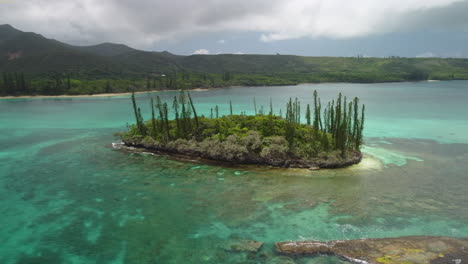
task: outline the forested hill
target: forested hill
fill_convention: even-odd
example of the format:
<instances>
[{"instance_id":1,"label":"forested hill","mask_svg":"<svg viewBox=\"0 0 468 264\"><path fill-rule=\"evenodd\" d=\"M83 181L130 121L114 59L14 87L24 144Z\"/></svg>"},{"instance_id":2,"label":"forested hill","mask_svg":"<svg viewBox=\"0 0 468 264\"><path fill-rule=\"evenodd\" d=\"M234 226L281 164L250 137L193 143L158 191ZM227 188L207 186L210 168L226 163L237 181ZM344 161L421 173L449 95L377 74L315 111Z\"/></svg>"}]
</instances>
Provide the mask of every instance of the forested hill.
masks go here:
<instances>
[{"instance_id":1,"label":"forested hill","mask_svg":"<svg viewBox=\"0 0 468 264\"><path fill-rule=\"evenodd\" d=\"M468 59L414 58L312 57L285 55L235 55L231 54L179 56L166 52L150 52L137 50L122 44L105 43L91 46L74 46L33 33L20 31L9 25L0 25L0 70L2 77L0 84L0 95L41 94L83 94L107 92L119 92L131 90L190 88L235 85L274 85L295 84L305 82L374 82L409 81L431 79L468 79Z\"/></svg>"}]
</instances>

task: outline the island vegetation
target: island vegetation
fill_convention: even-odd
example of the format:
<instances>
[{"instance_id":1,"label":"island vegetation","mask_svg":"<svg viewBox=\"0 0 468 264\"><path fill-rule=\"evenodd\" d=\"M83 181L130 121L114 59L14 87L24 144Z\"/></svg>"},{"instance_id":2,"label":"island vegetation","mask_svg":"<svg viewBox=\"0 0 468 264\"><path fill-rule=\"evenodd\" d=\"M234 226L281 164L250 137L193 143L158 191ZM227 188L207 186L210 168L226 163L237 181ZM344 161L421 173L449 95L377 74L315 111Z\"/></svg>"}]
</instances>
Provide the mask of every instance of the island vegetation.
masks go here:
<instances>
[{"instance_id":1,"label":"island vegetation","mask_svg":"<svg viewBox=\"0 0 468 264\"><path fill-rule=\"evenodd\" d=\"M313 57L286 55L224 54L214 55L200 55L180 56L165 52L150 52L137 50L120 44L106 43L90 46L73 46L29 32L23 32L8 25L0 25L0 96L43 95L85 95L105 93L121 93L134 91L169 90L237 86L294 85L302 83L339 82L367 83L436 80L449 80L468 79L468 59L444 58L406 58L391 56L383 58L371 58L359 56L349 57Z\"/></svg>"},{"instance_id":2,"label":"island vegetation","mask_svg":"<svg viewBox=\"0 0 468 264\"><path fill-rule=\"evenodd\" d=\"M281 108L277 116L271 100L268 108L258 107L254 97L253 102L254 115L248 115L244 112L234 114L231 101L229 104L229 114L221 116L218 105L211 109L209 118L199 114L189 93L182 90L178 96L174 96L172 102L162 102L159 96L150 100L151 112L150 120L143 120L141 109L136 102L134 93L131 97L136 123L128 127L128 131L118 134L127 146L139 147L152 151L184 155L234 163L262 164L280 167L317 168L336 168L358 163L362 157L360 150L362 144L365 113L365 105L361 106L357 97L351 101L339 94L337 99L323 105L315 90L313 103L305 105L305 122L301 124L301 103L297 98L288 100L283 117Z\"/></svg>"}]
</instances>

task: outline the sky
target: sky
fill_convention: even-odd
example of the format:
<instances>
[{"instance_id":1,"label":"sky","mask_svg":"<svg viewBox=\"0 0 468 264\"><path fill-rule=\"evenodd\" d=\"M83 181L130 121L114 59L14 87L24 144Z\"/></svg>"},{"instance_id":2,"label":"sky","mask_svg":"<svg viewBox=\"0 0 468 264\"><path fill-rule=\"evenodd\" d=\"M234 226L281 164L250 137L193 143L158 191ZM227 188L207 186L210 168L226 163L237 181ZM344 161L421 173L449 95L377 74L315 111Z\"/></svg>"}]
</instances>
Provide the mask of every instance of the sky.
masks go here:
<instances>
[{"instance_id":1,"label":"sky","mask_svg":"<svg viewBox=\"0 0 468 264\"><path fill-rule=\"evenodd\" d=\"M20 30L36 32L50 38L76 45L91 45L105 42L122 43L135 48L150 51L167 51L177 54L217 54L222 53L289 54L313 56L369 56L378 57L393 56L416 57L468 57L468 0L170 0L0 0L0 24L9 24Z\"/></svg>"}]
</instances>

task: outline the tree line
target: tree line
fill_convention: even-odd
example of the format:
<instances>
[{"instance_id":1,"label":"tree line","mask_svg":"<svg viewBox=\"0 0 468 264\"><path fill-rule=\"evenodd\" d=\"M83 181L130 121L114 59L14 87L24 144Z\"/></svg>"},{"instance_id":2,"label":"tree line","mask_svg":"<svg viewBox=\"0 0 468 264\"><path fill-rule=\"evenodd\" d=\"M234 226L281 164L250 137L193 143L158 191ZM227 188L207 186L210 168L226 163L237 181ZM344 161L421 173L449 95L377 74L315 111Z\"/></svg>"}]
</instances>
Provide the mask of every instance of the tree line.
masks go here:
<instances>
[{"instance_id":1,"label":"tree line","mask_svg":"<svg viewBox=\"0 0 468 264\"><path fill-rule=\"evenodd\" d=\"M199 130L199 122L197 113L190 94L182 90L178 96L173 96L172 107L166 102L162 102L159 96L156 97L156 104L152 97L150 101L151 115L151 125L149 130L145 124L141 113L141 109L137 106L134 93L132 93L131 100L136 122L137 129L140 135L145 136L150 136L165 142L179 138L189 139L189 135L196 135ZM170 107L173 110L174 118L176 126L174 135L170 135L171 128L169 124L169 119Z\"/></svg>"},{"instance_id":2,"label":"tree line","mask_svg":"<svg viewBox=\"0 0 468 264\"><path fill-rule=\"evenodd\" d=\"M75 95L88 94L111 93L121 93L135 91L168 90L221 87L238 84L233 78L233 72L213 73L205 73L182 71L172 71L165 73L149 73L131 77L119 76L109 76L105 78L86 77L77 73L67 72L63 73L53 72L47 74L37 75L27 75L21 72L3 72L0 81L0 96L11 95L11 96L28 95Z\"/></svg>"},{"instance_id":3,"label":"tree line","mask_svg":"<svg viewBox=\"0 0 468 264\"><path fill-rule=\"evenodd\" d=\"M274 107L271 99L268 113L261 105L258 110L255 96L253 99L254 117L262 117L259 124L254 126L266 136L282 135L288 143L290 150L303 147L301 145L307 144L316 151L340 151L344 157L348 151L358 151L363 142L363 135L365 112L365 105L360 105L359 98L348 99L340 93L337 99L327 103L324 109L316 90L313 94L314 99L312 105L307 103L305 113L305 123L301 123L301 102L297 99L290 98L286 105L286 111L283 119L281 109L279 116L274 114ZM239 122L239 127L244 127L242 119L237 117L246 116L246 112L242 112L238 115L233 114L232 102L229 100L229 115L220 117L218 105L210 109L209 119L204 116L199 117L189 92L181 91L178 96L174 96L171 105L166 102L162 102L159 96L150 99L151 119L145 123L141 113L141 109L137 106L134 93L131 97L133 110L135 116L137 133L143 137L148 136L158 141L167 142L179 139L195 139L204 140L203 135L220 133L227 134L224 130L235 131L226 126L236 126L236 124L223 125L225 117L231 117ZM206 129L214 130L209 133L204 133ZM207 125L210 121L213 125Z\"/></svg>"}]
</instances>

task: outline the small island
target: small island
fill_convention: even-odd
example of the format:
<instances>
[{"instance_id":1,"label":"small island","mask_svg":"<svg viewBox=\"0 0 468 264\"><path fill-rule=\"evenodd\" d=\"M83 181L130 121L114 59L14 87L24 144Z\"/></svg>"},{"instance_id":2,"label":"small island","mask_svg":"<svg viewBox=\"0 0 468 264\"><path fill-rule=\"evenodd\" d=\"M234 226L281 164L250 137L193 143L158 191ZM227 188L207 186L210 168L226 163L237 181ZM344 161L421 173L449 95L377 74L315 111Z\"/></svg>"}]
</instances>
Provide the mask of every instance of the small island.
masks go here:
<instances>
[{"instance_id":1,"label":"small island","mask_svg":"<svg viewBox=\"0 0 468 264\"><path fill-rule=\"evenodd\" d=\"M323 168L340 168L359 163L363 157L360 148L362 144L365 107L360 105L357 96L351 101L339 94L337 99L330 102L323 106L316 90L312 105L306 104L305 123L301 123L301 103L297 98L288 100L284 117L281 109L278 116L274 114L274 107L270 99L268 113L262 105L258 108L254 97L253 101L254 115L247 115L245 111L235 115L230 101L230 114L221 116L217 105L212 109L209 117L199 116L189 92L181 91L179 96L174 96L172 103L162 102L158 95L155 102L151 97L151 120L143 120L141 109L137 106L134 93L131 97L136 124L129 126L126 132L116 133L126 146L141 148L153 152L194 157L237 164L253 164L292 168L308 168L312 170Z\"/></svg>"}]
</instances>

